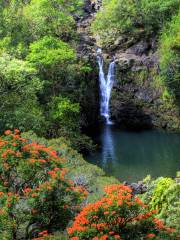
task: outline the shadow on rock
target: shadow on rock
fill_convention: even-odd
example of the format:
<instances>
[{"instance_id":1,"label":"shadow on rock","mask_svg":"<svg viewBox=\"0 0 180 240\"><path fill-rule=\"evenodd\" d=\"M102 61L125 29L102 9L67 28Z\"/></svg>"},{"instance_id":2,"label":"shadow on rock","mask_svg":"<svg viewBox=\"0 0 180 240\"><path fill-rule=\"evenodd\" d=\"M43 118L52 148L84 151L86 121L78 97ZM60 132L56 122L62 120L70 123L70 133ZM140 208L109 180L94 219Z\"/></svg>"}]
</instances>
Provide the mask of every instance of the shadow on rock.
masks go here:
<instances>
[{"instance_id":1,"label":"shadow on rock","mask_svg":"<svg viewBox=\"0 0 180 240\"><path fill-rule=\"evenodd\" d=\"M149 129L153 128L152 120L150 115L143 110L140 106L137 106L132 103L121 103L120 105L119 101L113 108L112 115L112 117L117 124L121 127L128 130L138 131L140 130Z\"/></svg>"}]
</instances>

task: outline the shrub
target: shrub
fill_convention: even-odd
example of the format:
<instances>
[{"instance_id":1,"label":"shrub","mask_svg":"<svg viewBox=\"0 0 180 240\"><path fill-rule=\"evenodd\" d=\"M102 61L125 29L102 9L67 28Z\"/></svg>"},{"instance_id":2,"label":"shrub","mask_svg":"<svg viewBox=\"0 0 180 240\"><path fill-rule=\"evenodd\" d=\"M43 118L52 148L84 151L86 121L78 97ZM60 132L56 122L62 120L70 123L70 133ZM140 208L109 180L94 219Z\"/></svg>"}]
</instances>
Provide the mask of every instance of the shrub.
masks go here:
<instances>
[{"instance_id":1,"label":"shrub","mask_svg":"<svg viewBox=\"0 0 180 240\"><path fill-rule=\"evenodd\" d=\"M154 190L153 195L151 199L151 203L150 203L152 208L157 210L160 211L162 210L163 206L164 203L166 205L167 198L166 194L164 194L166 189L168 189L173 183L174 185L174 180L173 180L170 178L163 178L159 180L158 181L156 187Z\"/></svg>"},{"instance_id":2,"label":"shrub","mask_svg":"<svg viewBox=\"0 0 180 240\"><path fill-rule=\"evenodd\" d=\"M80 123L80 107L78 103L72 103L68 98L64 98L61 96L57 96L59 97L54 97L49 105L50 105L50 111L49 116L50 114L50 119L52 119L52 122L56 122L56 125L59 127L60 126L68 131L78 131L79 133ZM58 131L58 129L55 130Z\"/></svg>"},{"instance_id":3,"label":"shrub","mask_svg":"<svg viewBox=\"0 0 180 240\"><path fill-rule=\"evenodd\" d=\"M73 182L67 179L66 174L67 170L63 166L64 158L61 158L61 153L57 153L53 148L38 144L22 138L18 130L16 129L14 133L9 130L5 132L6 136L2 136L0 140L0 204L2 213L0 216L0 236L2 236L6 239L18 239L23 236L26 240L29 236L36 236L42 230L47 229L51 232L57 229L64 229L69 221L78 210L81 203L87 193L81 186L75 186Z\"/></svg>"},{"instance_id":4,"label":"shrub","mask_svg":"<svg viewBox=\"0 0 180 240\"><path fill-rule=\"evenodd\" d=\"M179 103L180 101L180 76L179 72L180 68L180 19L180 12L179 10L179 14L173 18L171 22L164 28L162 34L160 38L160 47L159 51L160 55L160 59L161 79L162 83L167 87L170 94L175 96Z\"/></svg>"},{"instance_id":5,"label":"shrub","mask_svg":"<svg viewBox=\"0 0 180 240\"><path fill-rule=\"evenodd\" d=\"M66 43L56 38L48 36L46 36L41 39L30 44L30 52L28 56L27 55L27 60L37 67L46 69L47 68L51 68L56 66L56 69L54 71L60 66L63 70L64 64L66 64L70 61L74 60L75 56L74 50Z\"/></svg>"},{"instance_id":6,"label":"shrub","mask_svg":"<svg viewBox=\"0 0 180 240\"><path fill-rule=\"evenodd\" d=\"M163 223L163 222L154 217L154 211L148 211L148 207L143 204L139 198L132 195L132 191L129 187L119 184L117 185L112 185L105 188L106 195L101 199L95 203L87 205L76 218L71 228L68 228L68 233L72 240L91 239L95 240L112 239L129 239L133 240L138 239L149 239L147 238L159 239L158 236L160 236L164 239L171 239L170 233L177 231L174 229L166 228Z\"/></svg>"},{"instance_id":7,"label":"shrub","mask_svg":"<svg viewBox=\"0 0 180 240\"><path fill-rule=\"evenodd\" d=\"M44 0L33 0L28 4L26 4L23 10L27 22L28 20L28 26L31 30L32 29L31 33L33 36L35 38L51 34L59 37L68 39L74 35L73 32L75 26L75 22L73 18L72 13L74 13L78 11L79 6L80 6L82 1L80 0L65 0L67 1L57 0L52 1Z\"/></svg>"},{"instance_id":8,"label":"shrub","mask_svg":"<svg viewBox=\"0 0 180 240\"><path fill-rule=\"evenodd\" d=\"M179 198L180 194L180 185L174 180L170 178L165 178L161 177L153 181L150 181L148 185L148 189L147 193L144 194L142 198L145 203L149 205L151 209L152 210L156 209L158 218L160 218L170 227L176 228L179 234L180 232L179 222L180 218L180 202Z\"/></svg>"},{"instance_id":9,"label":"shrub","mask_svg":"<svg viewBox=\"0 0 180 240\"><path fill-rule=\"evenodd\" d=\"M19 128L24 131L30 130L34 130L39 133L44 131L42 131L44 124L44 119L43 115L42 110L38 101L37 94L43 89L43 84L37 76L37 70L30 65L27 61L20 60L10 56L4 53L0 57L0 91L1 95L0 108L0 127L1 131L8 128ZM28 110L31 109L31 111Z\"/></svg>"}]
</instances>

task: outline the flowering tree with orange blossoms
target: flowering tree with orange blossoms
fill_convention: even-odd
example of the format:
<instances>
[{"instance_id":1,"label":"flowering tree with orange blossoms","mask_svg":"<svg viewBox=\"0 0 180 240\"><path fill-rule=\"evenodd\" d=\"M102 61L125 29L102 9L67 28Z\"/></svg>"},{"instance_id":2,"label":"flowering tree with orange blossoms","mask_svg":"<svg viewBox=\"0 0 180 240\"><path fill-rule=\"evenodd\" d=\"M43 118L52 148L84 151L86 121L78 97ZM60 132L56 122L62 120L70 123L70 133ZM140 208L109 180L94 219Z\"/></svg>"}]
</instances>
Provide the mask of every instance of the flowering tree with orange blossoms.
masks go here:
<instances>
[{"instance_id":1,"label":"flowering tree with orange blossoms","mask_svg":"<svg viewBox=\"0 0 180 240\"><path fill-rule=\"evenodd\" d=\"M5 132L5 136L0 137L0 220L0 239L12 240L13 239L18 239L18 235L22 224L26 223L26 229L23 233L26 240L31 236L38 237L40 232L49 230L50 232L56 229L60 230L65 228L69 221L79 209L81 203L87 194L86 190L80 186L75 186L73 182L66 177L67 169L63 168L63 159L51 148L32 142L21 137L20 131L16 129L14 132L9 130Z\"/></svg>"},{"instance_id":2,"label":"flowering tree with orange blossoms","mask_svg":"<svg viewBox=\"0 0 180 240\"><path fill-rule=\"evenodd\" d=\"M148 211L148 207L144 205L140 199L132 194L132 190L127 186L118 184L105 187L105 196L97 202L85 206L83 210L76 217L72 226L73 227L68 228L67 230L71 240L84 240L88 239L97 240L124 239L129 240L152 239L175 239L177 238L175 229L171 229L164 226L163 222L155 218L155 211Z\"/></svg>"}]
</instances>

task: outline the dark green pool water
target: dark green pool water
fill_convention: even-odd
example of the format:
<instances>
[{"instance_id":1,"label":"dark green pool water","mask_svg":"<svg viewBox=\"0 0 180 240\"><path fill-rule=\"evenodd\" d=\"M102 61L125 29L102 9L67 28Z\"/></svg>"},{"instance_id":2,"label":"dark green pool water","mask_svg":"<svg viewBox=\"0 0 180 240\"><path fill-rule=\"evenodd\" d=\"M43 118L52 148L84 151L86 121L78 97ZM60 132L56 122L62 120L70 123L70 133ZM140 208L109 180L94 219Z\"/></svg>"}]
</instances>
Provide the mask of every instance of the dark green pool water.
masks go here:
<instances>
[{"instance_id":1,"label":"dark green pool water","mask_svg":"<svg viewBox=\"0 0 180 240\"><path fill-rule=\"evenodd\" d=\"M140 132L131 132L123 131L118 129L114 125L110 126L104 126L100 129L96 131L96 133L93 137L96 143L100 144L100 149L93 154L87 157L88 161L99 166L105 170L108 175L114 176L123 181L125 180L130 182L135 181L141 180L149 174L153 177L164 176L175 176L177 171L180 170L180 134L169 133L152 130Z\"/></svg>"}]
</instances>

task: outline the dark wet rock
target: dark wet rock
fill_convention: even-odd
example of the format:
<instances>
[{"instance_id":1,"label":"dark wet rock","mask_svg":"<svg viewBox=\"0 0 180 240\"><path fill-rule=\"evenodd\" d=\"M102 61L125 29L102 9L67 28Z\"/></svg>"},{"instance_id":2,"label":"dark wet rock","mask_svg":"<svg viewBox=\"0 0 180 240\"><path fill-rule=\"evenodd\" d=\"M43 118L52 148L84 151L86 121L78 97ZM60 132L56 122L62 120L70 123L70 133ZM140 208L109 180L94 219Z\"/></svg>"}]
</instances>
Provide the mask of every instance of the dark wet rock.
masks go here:
<instances>
[{"instance_id":1,"label":"dark wet rock","mask_svg":"<svg viewBox=\"0 0 180 240\"><path fill-rule=\"evenodd\" d=\"M99 10L102 5L102 0L95 0L93 1L89 0L85 0L84 3L83 9L85 13L91 14L95 13Z\"/></svg>"},{"instance_id":2,"label":"dark wet rock","mask_svg":"<svg viewBox=\"0 0 180 240\"><path fill-rule=\"evenodd\" d=\"M83 86L83 96L81 108L81 125L83 129L95 124L98 120L99 110L99 99L98 76L98 70L96 60L97 59L96 52L97 47L96 45L96 41L93 37L90 30L90 26L94 18L94 12L93 8L96 7L92 5L93 1L89 0L85 0L81 16L76 16L77 22L77 31L78 39L76 47L77 57L79 60L89 65L93 70L89 73L85 74L88 80L86 86Z\"/></svg>"},{"instance_id":3,"label":"dark wet rock","mask_svg":"<svg viewBox=\"0 0 180 240\"><path fill-rule=\"evenodd\" d=\"M91 4L91 6L92 12L96 12L101 8L102 4L102 0L95 0L97 1L93 1Z\"/></svg>"},{"instance_id":4,"label":"dark wet rock","mask_svg":"<svg viewBox=\"0 0 180 240\"><path fill-rule=\"evenodd\" d=\"M125 181L124 180L123 185L127 186L129 184L127 183L129 182Z\"/></svg>"},{"instance_id":5,"label":"dark wet rock","mask_svg":"<svg viewBox=\"0 0 180 240\"><path fill-rule=\"evenodd\" d=\"M147 53L150 48L150 44L146 41L144 40L142 40L136 44L133 45L133 46L126 50L126 53L134 54L139 56L143 56L142 55Z\"/></svg>"},{"instance_id":6,"label":"dark wet rock","mask_svg":"<svg viewBox=\"0 0 180 240\"><path fill-rule=\"evenodd\" d=\"M151 116L147 114L144 110L139 107L134 105L131 103L123 103L119 105L119 103L117 103L117 105L112 111L112 118L116 120L117 124L126 129L132 130L136 130L151 129L153 126Z\"/></svg>"},{"instance_id":7,"label":"dark wet rock","mask_svg":"<svg viewBox=\"0 0 180 240\"><path fill-rule=\"evenodd\" d=\"M80 33L79 35L79 39L80 45L81 43L91 46L95 46L95 39L91 37L84 33Z\"/></svg>"},{"instance_id":8,"label":"dark wet rock","mask_svg":"<svg viewBox=\"0 0 180 240\"><path fill-rule=\"evenodd\" d=\"M137 97L139 99L144 101L145 102L152 103L153 101L153 96L151 94L153 93L149 93L148 90L144 89L142 89L140 90L135 93L135 97Z\"/></svg>"},{"instance_id":9,"label":"dark wet rock","mask_svg":"<svg viewBox=\"0 0 180 240\"><path fill-rule=\"evenodd\" d=\"M116 63L118 66L120 70L126 70L132 67L134 63L135 60L132 56L128 55L117 55L115 56L116 60Z\"/></svg>"},{"instance_id":10,"label":"dark wet rock","mask_svg":"<svg viewBox=\"0 0 180 240\"><path fill-rule=\"evenodd\" d=\"M157 54L153 54L149 56L144 58L143 61L143 65L149 68L154 68L158 70L159 70L159 59Z\"/></svg>"},{"instance_id":11,"label":"dark wet rock","mask_svg":"<svg viewBox=\"0 0 180 240\"><path fill-rule=\"evenodd\" d=\"M133 194L137 195L138 194L142 194L146 192L147 192L147 186L142 183L143 182L140 182L136 183L132 183L129 185L132 189L133 190Z\"/></svg>"},{"instance_id":12,"label":"dark wet rock","mask_svg":"<svg viewBox=\"0 0 180 240\"><path fill-rule=\"evenodd\" d=\"M114 44L110 46L110 49L114 50L118 48L124 44L126 41L127 43L127 37L125 36L120 36L115 40Z\"/></svg>"},{"instance_id":13,"label":"dark wet rock","mask_svg":"<svg viewBox=\"0 0 180 240\"><path fill-rule=\"evenodd\" d=\"M125 181L125 182L122 183L126 186L128 186L132 189L132 193L135 195L142 194L146 192L147 192L148 189L146 185L141 181L140 181L137 183L129 183Z\"/></svg>"},{"instance_id":14,"label":"dark wet rock","mask_svg":"<svg viewBox=\"0 0 180 240\"><path fill-rule=\"evenodd\" d=\"M91 4L91 0L85 0L84 3L83 9L84 11L85 12L90 14L92 11Z\"/></svg>"}]
</instances>

